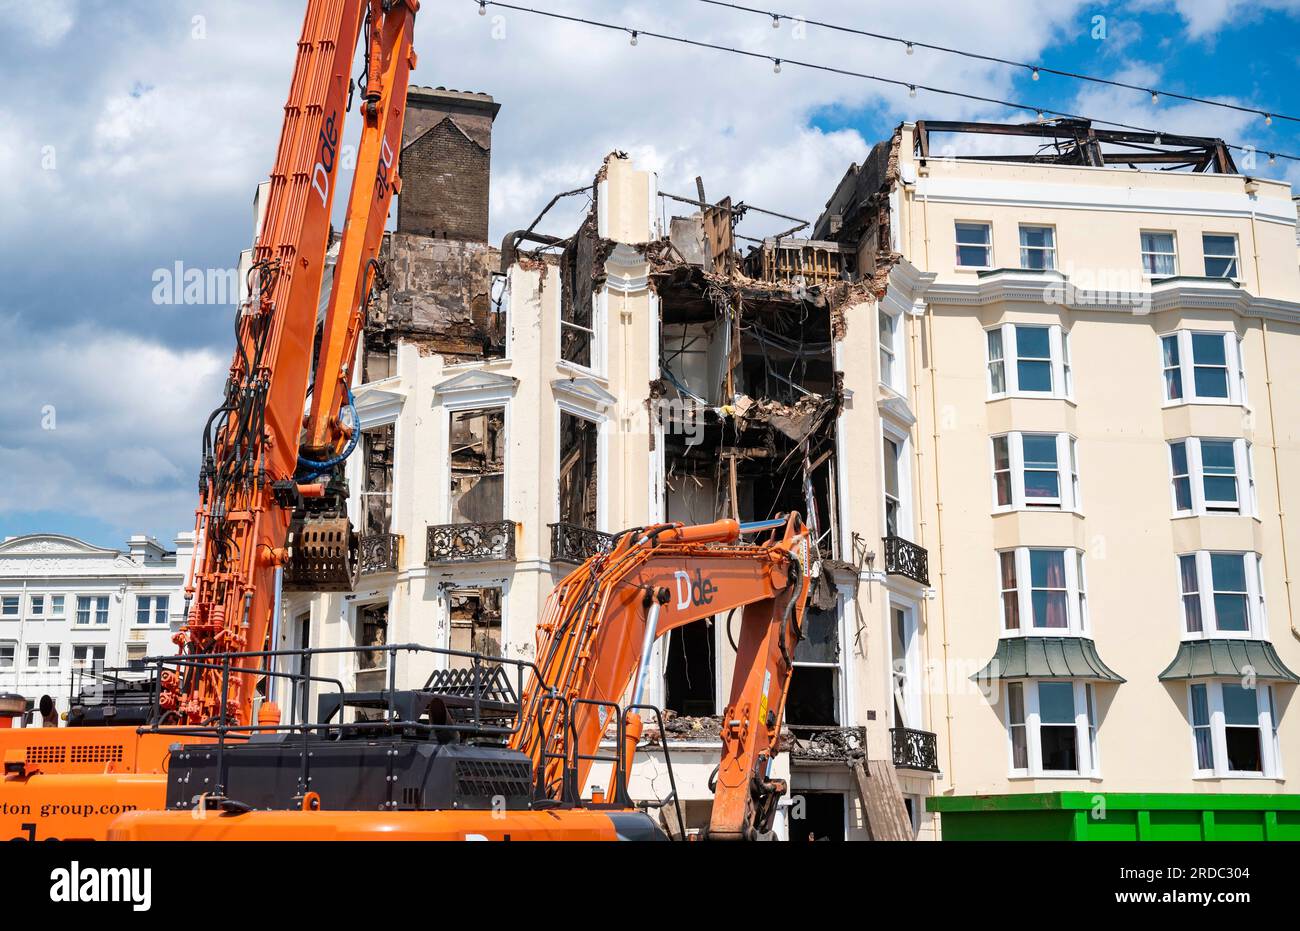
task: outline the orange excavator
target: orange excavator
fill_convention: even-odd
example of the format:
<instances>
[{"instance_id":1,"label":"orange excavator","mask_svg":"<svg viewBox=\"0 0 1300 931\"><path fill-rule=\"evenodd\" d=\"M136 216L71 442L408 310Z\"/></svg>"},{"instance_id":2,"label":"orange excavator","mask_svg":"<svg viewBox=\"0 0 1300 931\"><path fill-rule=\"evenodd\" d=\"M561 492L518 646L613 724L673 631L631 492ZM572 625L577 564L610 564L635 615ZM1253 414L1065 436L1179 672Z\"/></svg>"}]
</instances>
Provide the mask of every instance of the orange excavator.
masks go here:
<instances>
[{"instance_id":1,"label":"orange excavator","mask_svg":"<svg viewBox=\"0 0 1300 931\"><path fill-rule=\"evenodd\" d=\"M204 428L195 555L177 657L156 660L158 674L142 702L118 701L141 686L121 682L71 717L83 726L1 730L0 838L536 838L603 839L663 836L653 821L627 798L627 771L640 738L650 651L657 637L687 622L743 608L732 693L725 717L710 837L751 838L767 833L784 787L770 775L811 573L809 535L796 515L744 527L731 520L698 527L665 524L623 532L611 552L594 557L558 585L539 624L536 663L406 645L363 648L388 652L388 688L358 693L311 671L314 658L351 649L306 651L308 675L283 673L282 653L268 647L280 589L351 590L357 578L356 539L347 516L343 462L359 439L350 397L351 367L378 272L378 255L397 175L417 0L309 0L265 214L249 278L249 298L236 315L236 348L224 397ZM345 117L358 91L364 125L326 313L318 322L317 305L332 242L330 219ZM257 683L289 677L292 696L318 689L318 712L287 715L269 700L254 714ZM432 654L433 672L420 688L398 689L395 674L400 654ZM581 797L594 765L611 765L609 790ZM350 78L359 38L366 62L360 84Z\"/></svg>"},{"instance_id":2,"label":"orange excavator","mask_svg":"<svg viewBox=\"0 0 1300 931\"><path fill-rule=\"evenodd\" d=\"M355 582L357 541L346 514L342 461L357 441L356 423L348 423L350 371L378 267L377 260L391 200L400 185L397 171L409 75L417 60L410 43L419 0L308 0L265 216L249 277L249 298L236 312L236 348L223 399L204 428L194 564L186 588L186 623L175 639L183 657L256 652L265 647L280 588L348 589ZM118 681L90 697L101 712L80 720L101 726L5 729L0 734L5 779L0 786L0 838L103 838L110 820L123 810L163 807L165 767L172 744L207 740L201 735L140 731L117 697ZM243 656L216 667L203 664L167 669L155 685L157 724L249 723L254 709L256 657ZM356 98L363 121L354 177L327 310L318 327L318 303L332 241L331 218L345 119ZM352 76L359 38L365 63L358 81ZM270 703L261 705L262 720L274 722L279 711Z\"/></svg>"},{"instance_id":3,"label":"orange excavator","mask_svg":"<svg viewBox=\"0 0 1300 931\"><path fill-rule=\"evenodd\" d=\"M731 693L721 724L721 751L708 839L757 839L769 833L785 784L771 777L795 647L800 639L812 571L809 533L796 515L744 526L730 519L699 526L666 524L623 532L609 553L592 557L555 587L538 627L536 663L404 644L355 649L385 651L390 686L370 693L322 690L317 719L301 723L211 727L217 743L179 747L170 760L166 811L140 811L120 816L110 828L110 839L193 840L407 839L412 840L598 840L662 838L660 827L628 797L627 773L643 733L641 712L659 713L643 703L656 638L696 620L742 609ZM434 653L440 665L420 689L397 689L394 670L401 654ZM171 660L215 671L239 655ZM610 764L608 789L583 791L601 761ZM308 655L353 652L354 647L308 651ZM260 653L269 671L280 652ZM158 727L161 733L193 733L193 729ZM754 542L740 542L748 534L764 534Z\"/></svg>"}]
</instances>

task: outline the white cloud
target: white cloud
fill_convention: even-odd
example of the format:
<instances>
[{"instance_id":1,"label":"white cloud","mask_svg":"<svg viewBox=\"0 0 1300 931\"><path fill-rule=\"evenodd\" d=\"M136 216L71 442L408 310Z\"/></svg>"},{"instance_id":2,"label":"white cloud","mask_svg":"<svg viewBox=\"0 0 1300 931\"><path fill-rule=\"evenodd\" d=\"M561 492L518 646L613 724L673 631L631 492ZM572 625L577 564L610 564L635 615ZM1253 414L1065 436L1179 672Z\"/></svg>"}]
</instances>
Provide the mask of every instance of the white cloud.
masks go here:
<instances>
[{"instance_id":1,"label":"white cloud","mask_svg":"<svg viewBox=\"0 0 1300 931\"><path fill-rule=\"evenodd\" d=\"M180 529L195 506L200 431L210 409L218 403L225 366L213 350L174 350L145 338L87 325L44 335L33 335L22 320L0 319L0 328L13 335L5 349L4 390L0 394L0 475L0 513L10 516L50 510L93 515L127 534L145 528L164 535Z\"/></svg>"},{"instance_id":2,"label":"white cloud","mask_svg":"<svg viewBox=\"0 0 1300 931\"><path fill-rule=\"evenodd\" d=\"M46 47L57 45L72 28L76 21L77 3L73 0L0 0L0 28L19 38L37 46Z\"/></svg>"},{"instance_id":3,"label":"white cloud","mask_svg":"<svg viewBox=\"0 0 1300 931\"><path fill-rule=\"evenodd\" d=\"M1133 5L1137 9L1158 9L1173 8L1185 22L1187 34L1194 39L1212 38L1214 33L1226 27L1235 28L1256 20L1266 12L1282 12L1291 15L1300 15L1300 0L1139 0Z\"/></svg>"}]
</instances>

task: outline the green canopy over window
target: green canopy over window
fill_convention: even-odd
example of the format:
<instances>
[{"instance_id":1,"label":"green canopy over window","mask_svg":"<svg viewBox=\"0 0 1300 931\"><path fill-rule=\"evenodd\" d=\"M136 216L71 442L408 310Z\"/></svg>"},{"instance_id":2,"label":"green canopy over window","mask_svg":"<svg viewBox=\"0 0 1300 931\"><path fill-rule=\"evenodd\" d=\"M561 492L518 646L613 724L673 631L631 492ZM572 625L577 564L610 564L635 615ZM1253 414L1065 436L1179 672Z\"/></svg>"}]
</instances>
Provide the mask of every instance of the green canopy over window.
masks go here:
<instances>
[{"instance_id":1,"label":"green canopy over window","mask_svg":"<svg viewBox=\"0 0 1300 931\"><path fill-rule=\"evenodd\" d=\"M1164 681L1219 677L1239 678L1253 676L1256 680L1298 683L1300 678L1284 665L1271 642L1260 640L1230 639L1204 639L1182 642L1174 659L1157 678Z\"/></svg>"},{"instance_id":2,"label":"green canopy over window","mask_svg":"<svg viewBox=\"0 0 1300 931\"><path fill-rule=\"evenodd\" d=\"M1119 683L1127 681L1102 661L1092 639L1079 637L1042 637L1016 636L999 639L996 653L989 663L971 678L977 681L999 679L1075 679Z\"/></svg>"}]
</instances>

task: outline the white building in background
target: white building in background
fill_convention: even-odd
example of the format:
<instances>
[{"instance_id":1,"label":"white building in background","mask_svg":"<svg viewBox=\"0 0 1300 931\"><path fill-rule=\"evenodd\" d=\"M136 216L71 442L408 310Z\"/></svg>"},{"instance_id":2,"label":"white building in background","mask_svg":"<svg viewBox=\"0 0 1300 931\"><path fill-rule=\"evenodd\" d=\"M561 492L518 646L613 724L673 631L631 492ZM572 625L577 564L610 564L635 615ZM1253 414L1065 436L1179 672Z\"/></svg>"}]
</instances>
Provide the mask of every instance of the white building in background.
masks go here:
<instances>
[{"instance_id":1,"label":"white building in background","mask_svg":"<svg viewBox=\"0 0 1300 931\"><path fill-rule=\"evenodd\" d=\"M170 636L183 622L184 602L183 587L193 554L192 533L179 533L171 550L145 534L132 535L125 550L103 548L69 536L39 533L7 538L0 545L0 692L20 693L36 704L44 694L53 697L60 712L66 711L75 669L140 667L145 656L169 655L176 652Z\"/></svg>"}]
</instances>

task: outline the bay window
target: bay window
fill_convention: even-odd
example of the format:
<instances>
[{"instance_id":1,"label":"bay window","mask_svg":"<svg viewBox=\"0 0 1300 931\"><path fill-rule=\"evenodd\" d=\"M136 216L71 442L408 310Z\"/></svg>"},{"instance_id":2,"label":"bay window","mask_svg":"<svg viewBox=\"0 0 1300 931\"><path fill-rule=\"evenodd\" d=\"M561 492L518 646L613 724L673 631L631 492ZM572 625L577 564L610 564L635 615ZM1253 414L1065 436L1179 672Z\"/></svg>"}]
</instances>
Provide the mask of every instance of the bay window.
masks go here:
<instances>
[{"instance_id":1,"label":"bay window","mask_svg":"<svg viewBox=\"0 0 1300 931\"><path fill-rule=\"evenodd\" d=\"M1161 336L1161 350L1165 403L1222 403L1243 405L1247 403L1241 342L1233 332L1197 332L1182 330Z\"/></svg>"},{"instance_id":2,"label":"bay window","mask_svg":"<svg viewBox=\"0 0 1300 931\"><path fill-rule=\"evenodd\" d=\"M1069 398L1072 394L1072 379L1069 361L1069 334L1059 325L1004 324L987 332L987 343L990 392L993 396L1016 395Z\"/></svg>"},{"instance_id":3,"label":"bay window","mask_svg":"<svg viewBox=\"0 0 1300 931\"><path fill-rule=\"evenodd\" d=\"M1079 490L1077 440L1068 434L1036 434L1017 431L992 438L995 509L1047 508L1076 511L1082 509Z\"/></svg>"},{"instance_id":4,"label":"bay window","mask_svg":"<svg viewBox=\"0 0 1300 931\"><path fill-rule=\"evenodd\" d=\"M1184 635L1188 639L1216 637L1263 639L1267 637L1260 558L1257 554L1198 551L1178 556Z\"/></svg>"},{"instance_id":5,"label":"bay window","mask_svg":"<svg viewBox=\"0 0 1300 931\"><path fill-rule=\"evenodd\" d=\"M1249 443L1242 439L1217 439L1193 437L1170 442L1173 509L1177 515L1223 513L1257 515L1252 455Z\"/></svg>"},{"instance_id":6,"label":"bay window","mask_svg":"<svg viewBox=\"0 0 1300 931\"><path fill-rule=\"evenodd\" d=\"M1074 549L1021 548L998 552L999 591L1004 635L1015 634L1038 636L1084 636L1088 628L1084 558L1082 553Z\"/></svg>"},{"instance_id":7,"label":"bay window","mask_svg":"<svg viewBox=\"0 0 1300 931\"><path fill-rule=\"evenodd\" d=\"M1096 702L1092 684L1073 680L1044 679L1009 681L1006 686L1006 718L1010 747L1011 776L1100 776L1100 764L1096 737L1097 731Z\"/></svg>"},{"instance_id":8,"label":"bay window","mask_svg":"<svg viewBox=\"0 0 1300 931\"><path fill-rule=\"evenodd\" d=\"M1189 720L1191 724L1194 776L1201 777L1263 776L1282 778L1277 729L1277 708L1273 688L1266 685L1248 687L1237 681L1207 681L1189 683Z\"/></svg>"}]
</instances>

